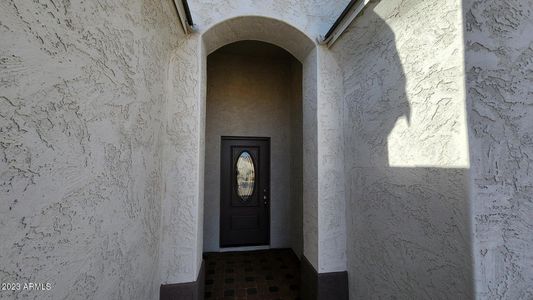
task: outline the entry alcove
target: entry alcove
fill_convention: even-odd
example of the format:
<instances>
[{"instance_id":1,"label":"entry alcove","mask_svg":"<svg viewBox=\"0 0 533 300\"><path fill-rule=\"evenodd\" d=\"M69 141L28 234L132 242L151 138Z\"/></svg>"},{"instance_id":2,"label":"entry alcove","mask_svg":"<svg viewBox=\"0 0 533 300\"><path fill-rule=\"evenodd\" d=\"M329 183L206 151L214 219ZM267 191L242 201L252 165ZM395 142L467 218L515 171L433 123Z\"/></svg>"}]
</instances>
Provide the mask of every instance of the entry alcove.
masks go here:
<instances>
[{"instance_id":1,"label":"entry alcove","mask_svg":"<svg viewBox=\"0 0 533 300\"><path fill-rule=\"evenodd\" d=\"M281 48L269 43L252 40L245 40L232 43L222 47L207 56L207 80L205 145L204 210L204 252L220 251L221 177L221 136L266 137L271 138L270 225L270 248L292 248L300 255L303 247L302 218L302 156L302 65L292 54ZM258 163L243 151L236 164L240 163L253 173L253 165ZM243 188L243 201L254 192L253 184ZM241 178L243 184L247 179Z\"/></svg>"}]
</instances>

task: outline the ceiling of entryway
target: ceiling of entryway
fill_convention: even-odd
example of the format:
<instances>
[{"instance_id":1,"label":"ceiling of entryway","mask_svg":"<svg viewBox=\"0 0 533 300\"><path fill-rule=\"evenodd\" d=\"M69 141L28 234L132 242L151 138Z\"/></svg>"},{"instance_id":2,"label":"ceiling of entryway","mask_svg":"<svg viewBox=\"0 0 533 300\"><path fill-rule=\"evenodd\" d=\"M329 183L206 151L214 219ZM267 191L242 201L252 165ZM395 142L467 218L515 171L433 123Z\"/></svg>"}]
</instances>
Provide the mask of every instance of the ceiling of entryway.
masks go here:
<instances>
[{"instance_id":1,"label":"ceiling of entryway","mask_svg":"<svg viewBox=\"0 0 533 300\"><path fill-rule=\"evenodd\" d=\"M259 57L264 57L280 59L286 59L294 57L290 53L283 49L275 45L268 43L259 41L247 40L233 43L225 46L216 51L220 53L232 54Z\"/></svg>"}]
</instances>

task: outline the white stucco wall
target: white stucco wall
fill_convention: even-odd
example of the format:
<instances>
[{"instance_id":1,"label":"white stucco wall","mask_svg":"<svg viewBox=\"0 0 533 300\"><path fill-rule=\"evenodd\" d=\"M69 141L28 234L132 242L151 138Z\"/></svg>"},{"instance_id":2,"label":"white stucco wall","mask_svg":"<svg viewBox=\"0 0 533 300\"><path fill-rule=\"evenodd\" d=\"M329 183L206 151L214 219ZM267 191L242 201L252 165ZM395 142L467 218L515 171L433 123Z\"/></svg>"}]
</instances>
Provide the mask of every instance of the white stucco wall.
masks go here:
<instances>
[{"instance_id":1,"label":"white stucco wall","mask_svg":"<svg viewBox=\"0 0 533 300\"><path fill-rule=\"evenodd\" d=\"M347 259L351 299L391 298L406 299L469 299L472 295L471 247L469 223L468 168L469 164L465 107L462 22L460 1L402 1L391 0L371 2L363 14L357 18L333 46L344 80L344 124L346 192Z\"/></svg>"},{"instance_id":2,"label":"white stucco wall","mask_svg":"<svg viewBox=\"0 0 533 300\"><path fill-rule=\"evenodd\" d=\"M201 59L204 52L203 44L198 34L192 34L181 40L178 46L174 51L170 63L167 87L168 89L166 101L164 105L165 118L163 134L162 159L163 185L161 227L162 231L160 253L160 275L161 283L165 284L196 281L202 258L200 250L203 246L203 178L205 115L205 62Z\"/></svg>"},{"instance_id":3,"label":"white stucco wall","mask_svg":"<svg viewBox=\"0 0 533 300\"><path fill-rule=\"evenodd\" d=\"M171 1L138 1L60 2L3 1L0 5L0 134L0 281L5 282L52 282L51 293L21 292L18 298L157 298L159 284L196 281L203 247L206 55L229 42L255 38L282 46L303 63L302 107L290 107L290 111L302 109L302 132L289 133L302 136L303 172L303 213L292 220L291 228L303 223L303 236L280 239L279 245L303 246L303 253L320 273L349 269L350 298L388 297L411 298L471 298L474 273L477 298L532 298L533 262L532 249L531 120L531 29L531 0L495 1L426 1L406 0L374 1L330 50L315 44L314 38L326 31L349 1L280 1L208 0L190 2L197 32L184 38ZM468 104L470 141L468 145L465 98ZM475 270L471 271L471 232Z\"/></svg>"},{"instance_id":4,"label":"white stucco wall","mask_svg":"<svg viewBox=\"0 0 533 300\"><path fill-rule=\"evenodd\" d=\"M53 285L51 291L0 292L0 298L16 299L157 299L160 285L158 273L161 203L161 127L166 78L171 52L182 35L173 5L170 1L1 1L0 6L0 241L0 282L48 282Z\"/></svg>"},{"instance_id":5,"label":"white stucco wall","mask_svg":"<svg viewBox=\"0 0 533 300\"><path fill-rule=\"evenodd\" d=\"M293 77L291 65L298 62L288 54L284 57L271 57L250 53L245 54L222 52L215 52L208 57L207 88L206 140L204 220L204 251L219 251L220 213L220 150L221 136L254 136L271 138L270 223L270 247L275 248L288 248L296 242L298 232L301 228L301 223L291 222L293 217L301 216L301 208L295 203L301 203L301 193L291 194L291 190L301 186L301 174L296 174L298 168L292 170L290 166L303 159L296 151L299 145L301 149L302 139L292 138L291 131L297 131L291 124L302 124L296 118L301 117L301 112L291 111L291 107L301 105L302 99L298 85L293 86ZM295 251L302 248L302 245L296 245ZM293 70L301 74L297 69Z\"/></svg>"},{"instance_id":6,"label":"white stucco wall","mask_svg":"<svg viewBox=\"0 0 533 300\"><path fill-rule=\"evenodd\" d=\"M315 48L308 54L303 63L303 103L302 107L303 121L303 170L303 214L302 218L303 226L303 241L304 245L303 254L308 261L314 266L316 271L318 268L318 171L318 160L316 159L318 151L317 122L317 88L307 88L317 85L318 61L317 49Z\"/></svg>"},{"instance_id":7,"label":"white stucco wall","mask_svg":"<svg viewBox=\"0 0 533 300\"><path fill-rule=\"evenodd\" d=\"M467 86L467 94L470 130L473 224L475 264L476 299L533 299L533 129L533 1L527 0L501 1L477 1L469 0L464 3Z\"/></svg>"},{"instance_id":8,"label":"white stucco wall","mask_svg":"<svg viewBox=\"0 0 533 300\"><path fill-rule=\"evenodd\" d=\"M320 46L317 50L318 61L317 84L317 142L318 204L318 272L337 272L346 270L346 228L345 219L346 215L345 196L344 167L343 112L343 81L342 70L332 52L324 46Z\"/></svg>"}]
</instances>

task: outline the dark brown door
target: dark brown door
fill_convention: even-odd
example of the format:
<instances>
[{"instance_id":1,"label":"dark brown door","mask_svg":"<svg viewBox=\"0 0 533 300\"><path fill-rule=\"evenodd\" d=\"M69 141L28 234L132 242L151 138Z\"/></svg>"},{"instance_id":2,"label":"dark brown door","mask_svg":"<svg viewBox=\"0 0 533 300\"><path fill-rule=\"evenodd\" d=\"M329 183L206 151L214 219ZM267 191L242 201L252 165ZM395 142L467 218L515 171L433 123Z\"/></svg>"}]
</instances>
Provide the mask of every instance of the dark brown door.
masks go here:
<instances>
[{"instance_id":1,"label":"dark brown door","mask_svg":"<svg viewBox=\"0 0 533 300\"><path fill-rule=\"evenodd\" d=\"M220 223L220 247L263 245L268 245L270 237L270 216L269 212L270 192L270 138L226 137L222 137L221 146L221 192Z\"/></svg>"}]
</instances>

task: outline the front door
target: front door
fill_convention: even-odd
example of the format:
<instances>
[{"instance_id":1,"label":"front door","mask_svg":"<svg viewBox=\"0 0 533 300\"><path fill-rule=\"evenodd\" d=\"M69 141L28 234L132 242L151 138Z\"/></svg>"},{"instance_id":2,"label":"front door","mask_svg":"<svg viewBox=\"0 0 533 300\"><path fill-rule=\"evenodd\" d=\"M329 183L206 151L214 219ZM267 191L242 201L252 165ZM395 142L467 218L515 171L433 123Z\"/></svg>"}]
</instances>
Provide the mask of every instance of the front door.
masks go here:
<instances>
[{"instance_id":1,"label":"front door","mask_svg":"<svg viewBox=\"0 0 533 300\"><path fill-rule=\"evenodd\" d=\"M270 138L226 137L222 137L221 146L221 170L220 247L263 245L268 245L270 238L270 216L269 212L270 176Z\"/></svg>"}]
</instances>

